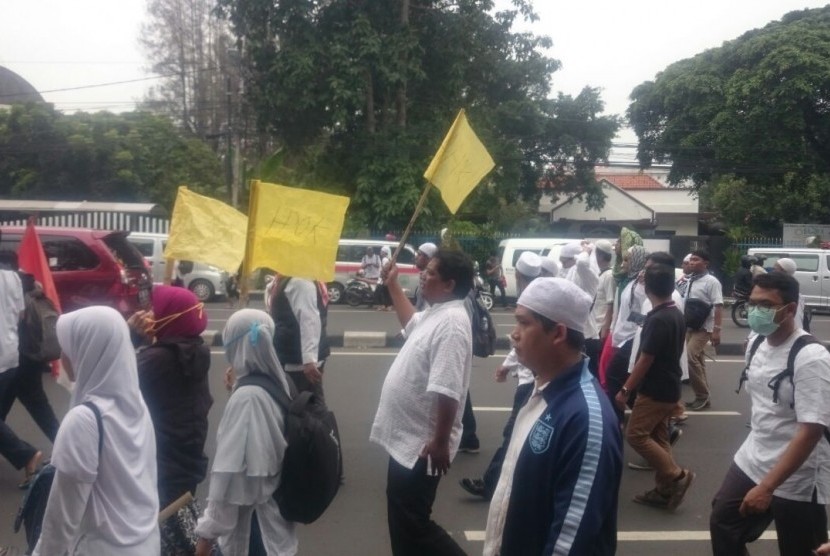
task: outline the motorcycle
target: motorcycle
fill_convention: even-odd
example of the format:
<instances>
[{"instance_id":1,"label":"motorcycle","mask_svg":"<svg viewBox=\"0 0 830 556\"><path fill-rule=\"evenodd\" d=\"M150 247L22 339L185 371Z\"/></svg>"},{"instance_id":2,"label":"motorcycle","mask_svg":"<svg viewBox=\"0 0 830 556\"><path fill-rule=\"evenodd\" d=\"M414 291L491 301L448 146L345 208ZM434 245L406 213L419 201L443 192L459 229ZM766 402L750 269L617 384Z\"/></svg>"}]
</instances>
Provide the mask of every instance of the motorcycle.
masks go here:
<instances>
[{"instance_id":1,"label":"motorcycle","mask_svg":"<svg viewBox=\"0 0 830 556\"><path fill-rule=\"evenodd\" d=\"M375 284L368 280L358 275L351 279L346 285L344 296L346 302L349 306L356 307L362 304L375 305Z\"/></svg>"},{"instance_id":2,"label":"motorcycle","mask_svg":"<svg viewBox=\"0 0 830 556\"><path fill-rule=\"evenodd\" d=\"M493 304L493 297L480 274L478 262L475 262L474 267L475 272L474 277L474 283L477 297L481 300L484 306L488 311L492 310Z\"/></svg>"},{"instance_id":3,"label":"motorcycle","mask_svg":"<svg viewBox=\"0 0 830 556\"><path fill-rule=\"evenodd\" d=\"M734 300L731 311L731 316L734 323L738 326L744 328L749 328L748 319L748 312L747 308L748 298L748 294L744 292L736 291L732 292Z\"/></svg>"}]
</instances>

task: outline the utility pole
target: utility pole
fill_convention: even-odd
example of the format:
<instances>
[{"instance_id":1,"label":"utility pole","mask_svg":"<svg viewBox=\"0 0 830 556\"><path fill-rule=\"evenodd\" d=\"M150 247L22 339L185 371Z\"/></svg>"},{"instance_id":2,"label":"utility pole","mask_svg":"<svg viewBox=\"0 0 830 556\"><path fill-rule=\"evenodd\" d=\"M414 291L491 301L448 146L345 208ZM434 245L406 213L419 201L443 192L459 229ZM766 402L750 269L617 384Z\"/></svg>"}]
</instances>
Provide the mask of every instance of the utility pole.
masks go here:
<instances>
[{"instance_id":1,"label":"utility pole","mask_svg":"<svg viewBox=\"0 0 830 556\"><path fill-rule=\"evenodd\" d=\"M233 124L232 113L232 94L231 79L229 75L226 79L226 126L225 135L227 150L225 159L226 179L229 201L230 199L232 206L236 207L234 190L233 149L233 139L232 128Z\"/></svg>"}]
</instances>

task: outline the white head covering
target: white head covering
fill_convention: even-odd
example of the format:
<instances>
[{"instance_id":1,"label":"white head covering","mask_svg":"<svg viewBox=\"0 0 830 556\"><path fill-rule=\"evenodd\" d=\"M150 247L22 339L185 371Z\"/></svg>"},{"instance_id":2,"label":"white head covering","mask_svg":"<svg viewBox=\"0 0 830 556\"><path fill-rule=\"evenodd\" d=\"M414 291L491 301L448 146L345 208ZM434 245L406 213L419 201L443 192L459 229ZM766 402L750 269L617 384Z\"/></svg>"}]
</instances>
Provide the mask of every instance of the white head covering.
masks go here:
<instances>
[{"instance_id":1,"label":"white head covering","mask_svg":"<svg viewBox=\"0 0 830 556\"><path fill-rule=\"evenodd\" d=\"M516 263L515 267L516 271L529 278L534 278L540 275L541 271L541 258L537 254L530 251L523 251Z\"/></svg>"},{"instance_id":2,"label":"white head covering","mask_svg":"<svg viewBox=\"0 0 830 556\"><path fill-rule=\"evenodd\" d=\"M74 372L76 381L70 402L71 409L60 429L56 439L52 462L58 470L84 482L95 482L90 502L93 520L104 519L107 525L98 532L110 539L127 544L143 541L155 530L158 510L156 449L153 425L139 388L136 358L126 321L115 309L101 306L92 306L61 315L58 320L56 330L58 341ZM100 462L96 451L85 449L91 445L97 447L98 436L90 443L88 430L78 426L76 406L87 401L94 403L102 415L103 445Z\"/></svg>"},{"instance_id":3,"label":"white head covering","mask_svg":"<svg viewBox=\"0 0 830 556\"><path fill-rule=\"evenodd\" d=\"M217 432L216 452L211 471L209 498L236 505L249 505L266 502L279 484L282 458L287 445L284 435L284 418L282 410L261 386L250 385L235 388L225 408ZM223 342L228 360L233 367L238 379L256 371L272 375L288 392L288 380L273 348L274 322L264 310L242 309L230 317L223 332Z\"/></svg>"},{"instance_id":4,"label":"white head covering","mask_svg":"<svg viewBox=\"0 0 830 556\"><path fill-rule=\"evenodd\" d=\"M793 259L789 258L781 258L776 261L776 265L780 266L785 273L790 276L793 276L797 268L797 265Z\"/></svg>"},{"instance_id":5,"label":"white head covering","mask_svg":"<svg viewBox=\"0 0 830 556\"><path fill-rule=\"evenodd\" d=\"M575 258L583 251L580 242L570 242L562 247L560 251L559 258Z\"/></svg>"},{"instance_id":6,"label":"white head covering","mask_svg":"<svg viewBox=\"0 0 830 556\"><path fill-rule=\"evenodd\" d=\"M391 251L389 247L389 246L384 245L383 247L382 245L380 252L382 257L387 257L391 256Z\"/></svg>"},{"instance_id":7,"label":"white head covering","mask_svg":"<svg viewBox=\"0 0 830 556\"><path fill-rule=\"evenodd\" d=\"M592 298L580 288L570 281L556 277L541 277L532 281L519 297L517 303L557 323L563 324L568 328L584 334L584 327L589 315L592 302Z\"/></svg>"},{"instance_id":8,"label":"white head covering","mask_svg":"<svg viewBox=\"0 0 830 556\"><path fill-rule=\"evenodd\" d=\"M595 244L595 248L608 254L613 254L613 246L611 242L607 240L598 240Z\"/></svg>"},{"instance_id":9,"label":"white head covering","mask_svg":"<svg viewBox=\"0 0 830 556\"><path fill-rule=\"evenodd\" d=\"M438 248L435 244L430 242L426 242L419 246L418 251L422 253L431 259L433 257Z\"/></svg>"},{"instance_id":10,"label":"white head covering","mask_svg":"<svg viewBox=\"0 0 830 556\"><path fill-rule=\"evenodd\" d=\"M690 262L692 256L691 252L684 257L683 262L686 263Z\"/></svg>"},{"instance_id":11,"label":"white head covering","mask_svg":"<svg viewBox=\"0 0 830 556\"><path fill-rule=\"evenodd\" d=\"M547 257L540 257L541 269L546 272L551 276L558 276L560 270L559 265L553 258Z\"/></svg>"}]
</instances>

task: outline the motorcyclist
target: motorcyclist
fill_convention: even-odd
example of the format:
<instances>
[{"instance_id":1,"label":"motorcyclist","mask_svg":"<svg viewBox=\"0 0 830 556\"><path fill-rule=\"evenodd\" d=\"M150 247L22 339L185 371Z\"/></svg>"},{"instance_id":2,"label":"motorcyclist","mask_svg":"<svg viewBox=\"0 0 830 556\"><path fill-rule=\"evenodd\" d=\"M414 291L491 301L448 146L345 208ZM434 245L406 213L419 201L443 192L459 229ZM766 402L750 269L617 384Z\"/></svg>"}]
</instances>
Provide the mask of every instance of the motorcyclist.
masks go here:
<instances>
[{"instance_id":1,"label":"motorcyclist","mask_svg":"<svg viewBox=\"0 0 830 556\"><path fill-rule=\"evenodd\" d=\"M756 261L754 257L747 255L743 255L740 260L740 267L733 277L734 289L734 296L737 298L747 298L752 288L753 273L751 269Z\"/></svg>"}]
</instances>

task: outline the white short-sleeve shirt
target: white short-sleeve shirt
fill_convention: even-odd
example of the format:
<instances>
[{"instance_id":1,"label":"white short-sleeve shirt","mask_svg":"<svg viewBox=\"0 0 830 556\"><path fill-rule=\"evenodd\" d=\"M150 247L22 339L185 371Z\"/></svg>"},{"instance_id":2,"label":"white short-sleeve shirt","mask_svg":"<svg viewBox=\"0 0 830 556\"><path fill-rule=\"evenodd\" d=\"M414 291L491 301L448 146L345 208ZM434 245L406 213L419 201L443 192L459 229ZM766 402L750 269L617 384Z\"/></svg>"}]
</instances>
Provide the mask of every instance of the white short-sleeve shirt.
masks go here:
<instances>
[{"instance_id":1,"label":"white short-sleeve shirt","mask_svg":"<svg viewBox=\"0 0 830 556\"><path fill-rule=\"evenodd\" d=\"M415 466L423 449L432 439L436 422L436 393L457 400L459 405L450 438L450 458L455 458L462 431L461 418L469 384L472 356L472 338L471 323L461 299L433 305L424 311L415 314L406 326L406 342L392 364L384 382L369 440L382 446L397 463L410 469Z\"/></svg>"},{"instance_id":2,"label":"white short-sleeve shirt","mask_svg":"<svg viewBox=\"0 0 830 556\"><path fill-rule=\"evenodd\" d=\"M700 299L708 303L713 306L704 324L704 329L711 333L714 328L714 305L723 305L722 287L720 282L716 277L711 274L707 274L694 280L687 286L686 291L685 298L692 299Z\"/></svg>"},{"instance_id":3,"label":"white short-sleeve shirt","mask_svg":"<svg viewBox=\"0 0 830 556\"><path fill-rule=\"evenodd\" d=\"M20 314L25 309L24 297L21 280L16 272L8 270L0 270L0 373L19 365L19 347L18 326Z\"/></svg>"},{"instance_id":4,"label":"white short-sleeve shirt","mask_svg":"<svg viewBox=\"0 0 830 556\"><path fill-rule=\"evenodd\" d=\"M772 347L765 341L759 345L747 374L746 389L752 400L751 431L733 459L740 469L756 483L760 483L779 460L796 433L799 423L814 423L830 427L830 355L821 344L811 344L802 348L795 360L793 386L787 378L780 382L777 404L773 402L773 391L769 384L772 378L786 369L788 354L795 339L806 333L799 328L781 346ZM778 497L794 501L811 502L814 490L817 490L817 503L830 504L830 443L823 436L805 463L786 480L774 493Z\"/></svg>"},{"instance_id":5,"label":"white short-sleeve shirt","mask_svg":"<svg viewBox=\"0 0 830 556\"><path fill-rule=\"evenodd\" d=\"M596 293L591 314L593 318L594 334L586 337L597 338L604 322L609 303L614 304L615 282L613 278L613 272L609 269L599 274L599 282Z\"/></svg>"},{"instance_id":6,"label":"white short-sleeve shirt","mask_svg":"<svg viewBox=\"0 0 830 556\"><path fill-rule=\"evenodd\" d=\"M639 313L643 315L643 304L646 298L645 293L644 286L633 279L621 293L619 307L614 319L612 330L612 343L613 347L620 347L628 341L634 338L639 328L638 324L630 320L632 313Z\"/></svg>"}]
</instances>

